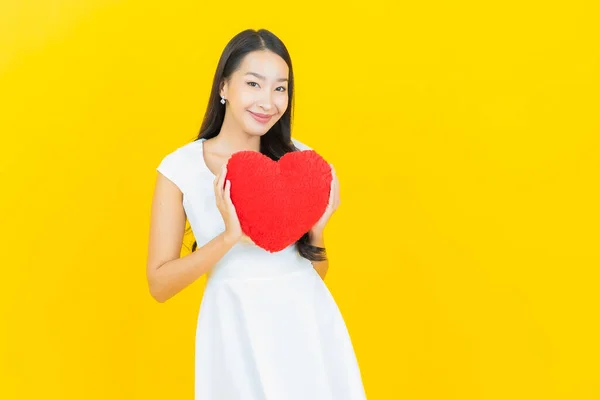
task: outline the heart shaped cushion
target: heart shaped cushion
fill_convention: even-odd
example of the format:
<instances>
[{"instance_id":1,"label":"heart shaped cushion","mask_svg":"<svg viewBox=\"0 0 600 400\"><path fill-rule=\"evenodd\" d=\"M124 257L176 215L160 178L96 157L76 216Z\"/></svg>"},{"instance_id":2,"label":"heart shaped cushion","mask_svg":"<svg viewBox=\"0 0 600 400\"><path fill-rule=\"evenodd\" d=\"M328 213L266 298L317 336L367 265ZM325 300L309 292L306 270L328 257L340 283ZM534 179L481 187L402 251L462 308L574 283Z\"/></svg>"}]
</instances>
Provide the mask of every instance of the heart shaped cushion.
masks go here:
<instances>
[{"instance_id":1,"label":"heart shaped cushion","mask_svg":"<svg viewBox=\"0 0 600 400\"><path fill-rule=\"evenodd\" d=\"M287 153L276 162L263 154L255 151L242 151L234 153L228 161L226 179L231 181L231 199L236 208L242 231L258 246L270 252L281 251L301 238L320 218L327 207L332 179L331 167L315 150L304 150Z\"/></svg>"}]
</instances>

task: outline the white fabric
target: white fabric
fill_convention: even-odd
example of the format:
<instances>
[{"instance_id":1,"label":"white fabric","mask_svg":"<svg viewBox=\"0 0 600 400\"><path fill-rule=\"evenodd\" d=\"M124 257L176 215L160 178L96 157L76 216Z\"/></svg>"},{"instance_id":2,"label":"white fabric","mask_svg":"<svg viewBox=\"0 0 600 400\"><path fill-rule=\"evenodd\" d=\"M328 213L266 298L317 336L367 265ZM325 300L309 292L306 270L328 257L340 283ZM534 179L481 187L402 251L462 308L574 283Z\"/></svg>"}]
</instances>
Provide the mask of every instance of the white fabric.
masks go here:
<instances>
[{"instance_id":1,"label":"white fabric","mask_svg":"<svg viewBox=\"0 0 600 400\"><path fill-rule=\"evenodd\" d=\"M339 309L329 290L309 261L299 255L293 245L277 253L270 253L251 243L238 243L216 264L209 276L200 307L197 324L195 354L195 400L357 400L366 398L359 368L348 331ZM177 185L183 193L183 204L199 248L224 230L224 224L215 203L213 187L214 176L204 162L202 139L184 145L164 157L157 170ZM303 150L310 148L294 139L296 146Z\"/></svg>"}]
</instances>

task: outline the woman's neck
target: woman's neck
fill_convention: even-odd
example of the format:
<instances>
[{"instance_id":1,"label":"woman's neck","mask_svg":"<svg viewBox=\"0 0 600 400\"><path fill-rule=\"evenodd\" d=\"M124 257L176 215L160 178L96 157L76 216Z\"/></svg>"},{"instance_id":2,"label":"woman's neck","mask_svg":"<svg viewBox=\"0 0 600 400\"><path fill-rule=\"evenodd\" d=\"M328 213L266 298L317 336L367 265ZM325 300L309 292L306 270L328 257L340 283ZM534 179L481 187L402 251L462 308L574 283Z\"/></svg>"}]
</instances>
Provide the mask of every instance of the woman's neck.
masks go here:
<instances>
[{"instance_id":1,"label":"woman's neck","mask_svg":"<svg viewBox=\"0 0 600 400\"><path fill-rule=\"evenodd\" d=\"M227 121L227 118L226 118L218 135L213 139L215 143L220 149L223 152L232 153L245 150L260 151L260 136L256 135L250 135L241 129L231 121Z\"/></svg>"}]
</instances>

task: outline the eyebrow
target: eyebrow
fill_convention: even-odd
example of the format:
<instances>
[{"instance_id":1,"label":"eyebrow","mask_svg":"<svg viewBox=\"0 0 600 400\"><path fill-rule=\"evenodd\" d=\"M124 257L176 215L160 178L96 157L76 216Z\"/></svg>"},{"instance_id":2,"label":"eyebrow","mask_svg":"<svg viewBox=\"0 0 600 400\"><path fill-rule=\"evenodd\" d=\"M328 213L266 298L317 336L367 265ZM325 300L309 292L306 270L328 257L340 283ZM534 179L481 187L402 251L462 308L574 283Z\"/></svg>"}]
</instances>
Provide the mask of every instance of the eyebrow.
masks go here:
<instances>
[{"instance_id":1,"label":"eyebrow","mask_svg":"<svg viewBox=\"0 0 600 400\"><path fill-rule=\"evenodd\" d=\"M248 72L244 75L252 75L260 79L261 79L265 80L266 78L264 76L254 72ZM280 78L276 80L279 82L288 81L288 79L286 78Z\"/></svg>"}]
</instances>

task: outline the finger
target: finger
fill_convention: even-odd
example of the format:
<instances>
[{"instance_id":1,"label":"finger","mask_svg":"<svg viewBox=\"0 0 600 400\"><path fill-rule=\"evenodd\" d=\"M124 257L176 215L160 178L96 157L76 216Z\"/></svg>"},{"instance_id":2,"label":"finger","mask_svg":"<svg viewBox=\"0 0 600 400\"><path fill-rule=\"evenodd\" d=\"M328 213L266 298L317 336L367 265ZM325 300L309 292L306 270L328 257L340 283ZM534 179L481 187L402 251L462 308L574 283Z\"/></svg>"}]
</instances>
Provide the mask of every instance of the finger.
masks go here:
<instances>
[{"instance_id":1,"label":"finger","mask_svg":"<svg viewBox=\"0 0 600 400\"><path fill-rule=\"evenodd\" d=\"M330 196L331 200L331 206L334 211L337 207L339 203L339 182L336 174L335 169L332 164L330 164L331 168L332 177L331 192Z\"/></svg>"},{"instance_id":2,"label":"finger","mask_svg":"<svg viewBox=\"0 0 600 400\"><path fill-rule=\"evenodd\" d=\"M332 182L332 186L334 191L337 189L335 189L337 186L337 175L335 169L331 163Z\"/></svg>"},{"instance_id":3,"label":"finger","mask_svg":"<svg viewBox=\"0 0 600 400\"><path fill-rule=\"evenodd\" d=\"M220 176L220 172L222 171L219 171L214 177L213 182L213 186L216 187L218 181Z\"/></svg>"},{"instance_id":4,"label":"finger","mask_svg":"<svg viewBox=\"0 0 600 400\"><path fill-rule=\"evenodd\" d=\"M225 186L225 190L224 199L226 200L227 204L233 207L233 204L231 198L231 184L230 180L227 180Z\"/></svg>"},{"instance_id":5,"label":"finger","mask_svg":"<svg viewBox=\"0 0 600 400\"><path fill-rule=\"evenodd\" d=\"M330 192L329 201L330 205L333 205L334 201L336 183L334 178L334 180L332 180L330 188Z\"/></svg>"},{"instance_id":6,"label":"finger","mask_svg":"<svg viewBox=\"0 0 600 400\"><path fill-rule=\"evenodd\" d=\"M220 177L221 173L219 172L215 177L213 181L213 188L215 195L215 196L218 201L220 197L218 189L218 184Z\"/></svg>"},{"instance_id":7,"label":"finger","mask_svg":"<svg viewBox=\"0 0 600 400\"><path fill-rule=\"evenodd\" d=\"M223 173L223 168L222 166L216 174L214 178L213 183L214 187L217 188L221 177L222 177Z\"/></svg>"},{"instance_id":8,"label":"finger","mask_svg":"<svg viewBox=\"0 0 600 400\"><path fill-rule=\"evenodd\" d=\"M226 164L224 164L221 169L221 171L218 182L218 186L219 194L221 198L224 198L224 181L227 173Z\"/></svg>"},{"instance_id":9,"label":"finger","mask_svg":"<svg viewBox=\"0 0 600 400\"><path fill-rule=\"evenodd\" d=\"M340 203L340 189L339 180L336 175L336 182L335 189L336 187L335 194L335 205L336 209L339 205Z\"/></svg>"},{"instance_id":10,"label":"finger","mask_svg":"<svg viewBox=\"0 0 600 400\"><path fill-rule=\"evenodd\" d=\"M330 186L330 190L328 204L329 207L333 206L333 203L335 191L336 182L335 181L335 175L333 171L333 166L332 168L332 178Z\"/></svg>"}]
</instances>

